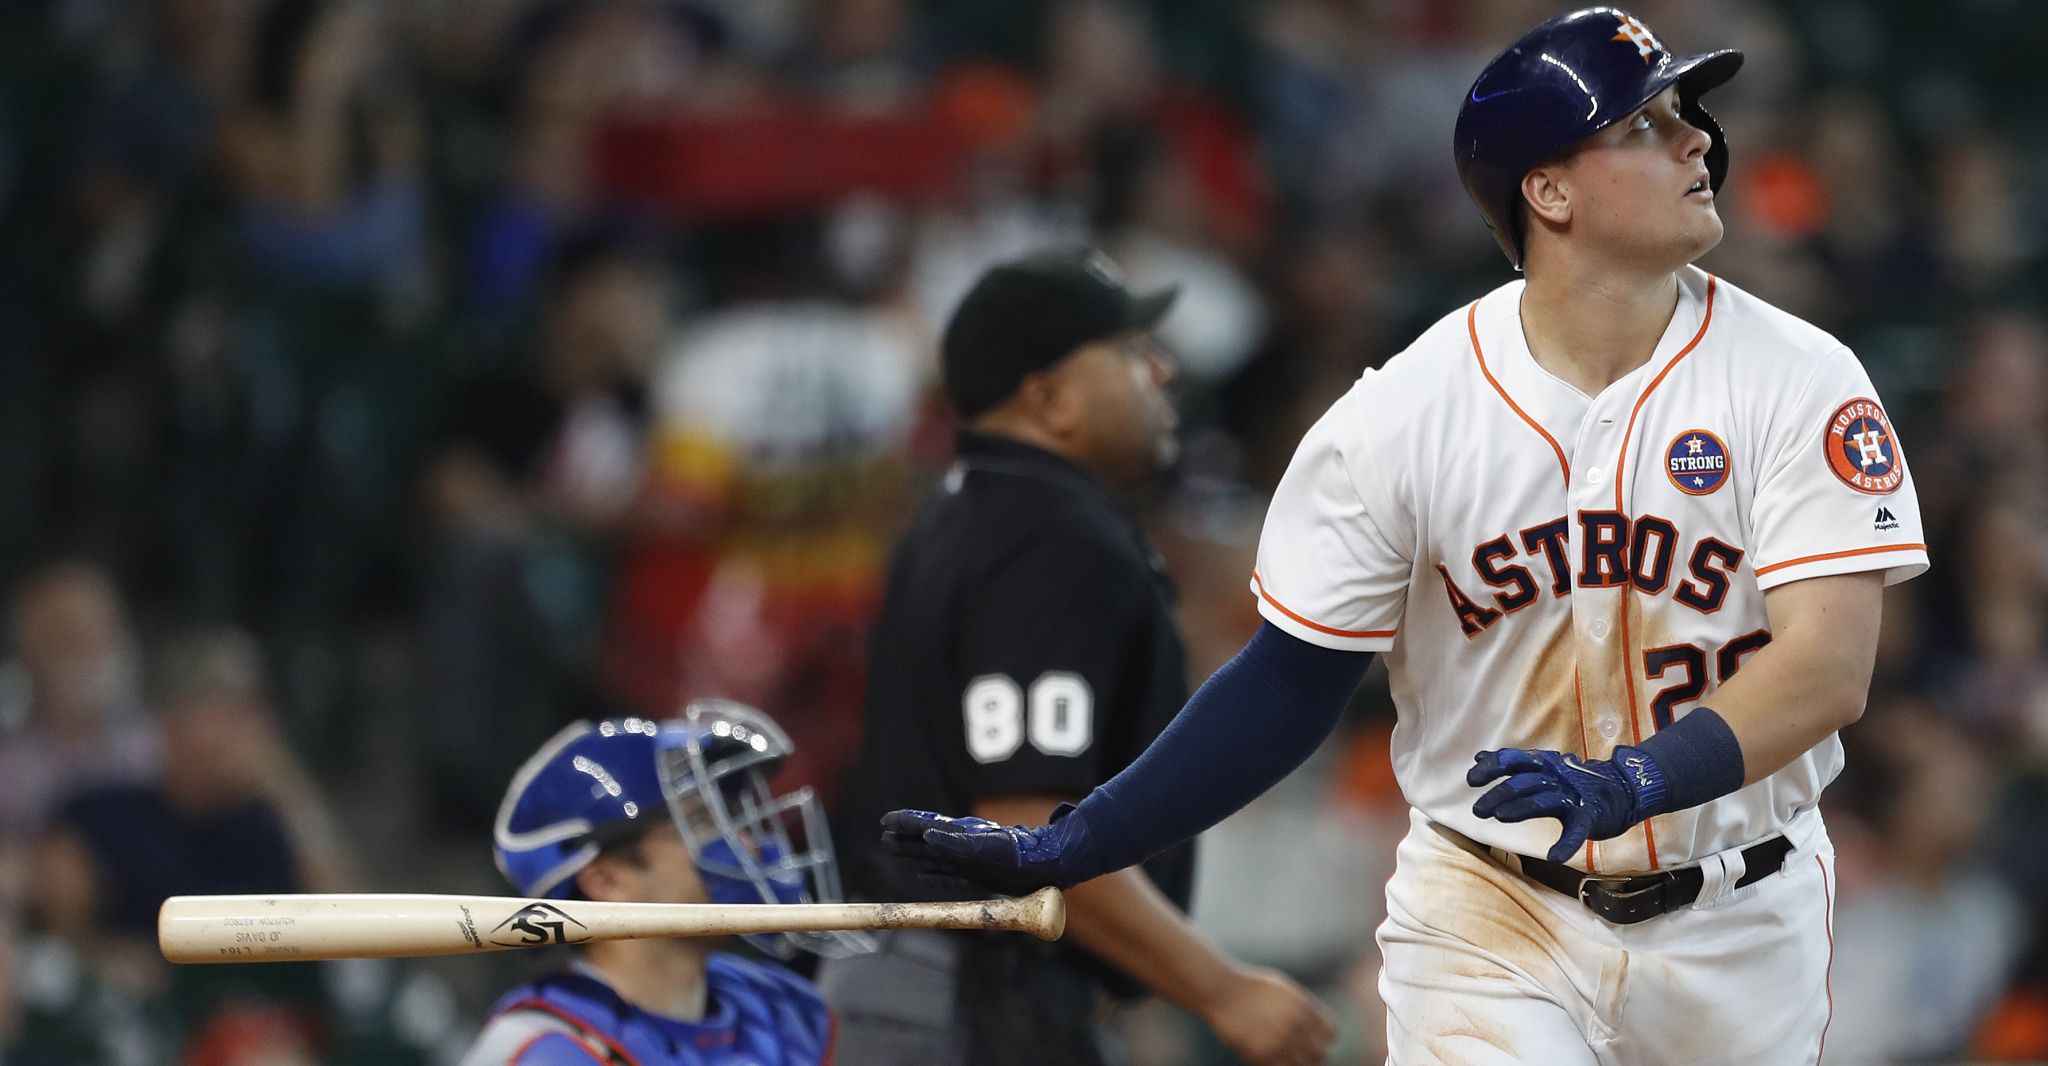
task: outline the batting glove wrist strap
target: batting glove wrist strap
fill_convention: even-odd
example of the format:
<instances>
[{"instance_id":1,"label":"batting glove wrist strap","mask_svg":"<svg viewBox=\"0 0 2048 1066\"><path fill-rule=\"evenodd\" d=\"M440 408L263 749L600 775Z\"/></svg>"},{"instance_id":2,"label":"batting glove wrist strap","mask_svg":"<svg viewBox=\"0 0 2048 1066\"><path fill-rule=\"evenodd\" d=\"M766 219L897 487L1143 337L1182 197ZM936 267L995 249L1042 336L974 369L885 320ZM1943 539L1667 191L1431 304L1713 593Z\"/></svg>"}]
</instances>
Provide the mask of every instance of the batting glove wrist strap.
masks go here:
<instances>
[{"instance_id":1,"label":"batting glove wrist strap","mask_svg":"<svg viewBox=\"0 0 2048 1066\"><path fill-rule=\"evenodd\" d=\"M1640 821L1668 811L1670 795L1666 773L1652 754L1638 747L1623 746L1616 748L1610 762L1620 773L1621 778L1631 793L1635 820Z\"/></svg>"},{"instance_id":2,"label":"batting glove wrist strap","mask_svg":"<svg viewBox=\"0 0 2048 1066\"><path fill-rule=\"evenodd\" d=\"M1617 749L1617 761L1623 751L1635 750L1647 755L1660 777L1663 791L1660 805L1645 816L1694 807L1738 790L1746 777L1745 759L1736 736L1721 716L1711 708L1702 706L1688 713L1641 744L1638 749Z\"/></svg>"}]
</instances>

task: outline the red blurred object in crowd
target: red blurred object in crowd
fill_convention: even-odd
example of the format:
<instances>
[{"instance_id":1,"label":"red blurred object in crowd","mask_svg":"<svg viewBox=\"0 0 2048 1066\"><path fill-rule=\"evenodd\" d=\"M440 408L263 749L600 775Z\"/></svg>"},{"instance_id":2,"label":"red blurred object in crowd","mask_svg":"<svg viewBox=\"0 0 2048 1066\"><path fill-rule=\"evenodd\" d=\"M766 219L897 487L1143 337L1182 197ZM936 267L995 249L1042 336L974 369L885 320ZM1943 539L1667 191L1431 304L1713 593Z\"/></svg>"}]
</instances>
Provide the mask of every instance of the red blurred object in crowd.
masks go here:
<instances>
[{"instance_id":1,"label":"red blurred object in crowd","mask_svg":"<svg viewBox=\"0 0 2048 1066\"><path fill-rule=\"evenodd\" d=\"M252 1004L227 1007L210 1017L186 1043L179 1066L310 1066L320 1060L314 1028L303 1015L284 1008Z\"/></svg>"},{"instance_id":2,"label":"red blurred object in crowd","mask_svg":"<svg viewBox=\"0 0 2048 1066\"><path fill-rule=\"evenodd\" d=\"M789 104L717 115L618 116L600 126L593 145L593 167L599 187L609 195L645 206L667 216L688 219L760 219L822 209L858 192L915 202L940 198L951 188L963 153L954 125L932 111L900 116L853 115Z\"/></svg>"},{"instance_id":3,"label":"red blurred object in crowd","mask_svg":"<svg viewBox=\"0 0 2048 1066\"><path fill-rule=\"evenodd\" d=\"M1826 226L1831 208L1825 183L1809 161L1795 155L1781 152L1764 156L1748 166L1748 173L1742 177L1743 193L1740 201L1766 232L1784 240L1813 236Z\"/></svg>"}]
</instances>

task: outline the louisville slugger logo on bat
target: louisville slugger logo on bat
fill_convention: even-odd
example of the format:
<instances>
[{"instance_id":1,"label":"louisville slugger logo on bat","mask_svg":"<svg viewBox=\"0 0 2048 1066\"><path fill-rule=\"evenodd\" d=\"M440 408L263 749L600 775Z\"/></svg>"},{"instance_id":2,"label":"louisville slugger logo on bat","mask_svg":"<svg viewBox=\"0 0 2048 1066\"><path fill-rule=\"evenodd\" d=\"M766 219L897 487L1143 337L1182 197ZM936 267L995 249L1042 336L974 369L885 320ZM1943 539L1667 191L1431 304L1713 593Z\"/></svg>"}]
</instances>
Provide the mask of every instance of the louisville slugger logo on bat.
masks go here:
<instances>
[{"instance_id":1,"label":"louisville slugger logo on bat","mask_svg":"<svg viewBox=\"0 0 2048 1066\"><path fill-rule=\"evenodd\" d=\"M491 943L506 947L530 947L550 944L571 945L591 939L586 926L551 904L535 901L517 911L492 930Z\"/></svg>"}]
</instances>

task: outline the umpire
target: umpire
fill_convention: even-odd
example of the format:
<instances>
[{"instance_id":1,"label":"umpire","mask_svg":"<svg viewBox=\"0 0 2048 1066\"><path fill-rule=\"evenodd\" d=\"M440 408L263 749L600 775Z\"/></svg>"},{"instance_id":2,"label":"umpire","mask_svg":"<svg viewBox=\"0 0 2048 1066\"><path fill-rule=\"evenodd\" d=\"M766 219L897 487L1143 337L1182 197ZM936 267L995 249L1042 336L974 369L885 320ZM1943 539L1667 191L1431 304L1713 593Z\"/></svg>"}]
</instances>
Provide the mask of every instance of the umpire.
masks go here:
<instances>
[{"instance_id":1,"label":"umpire","mask_svg":"<svg viewBox=\"0 0 2048 1066\"><path fill-rule=\"evenodd\" d=\"M893 562L883 613L874 633L863 742L847 795L841 856L854 894L879 901L936 898L878 845L880 815L894 809L964 810L1004 824L1039 824L1125 767L1167 724L1187 699L1185 651L1174 620L1174 588L1145 536L1111 494L1154 477L1174 459L1176 416L1164 390L1175 364L1150 333L1177 296L1174 289L1134 297L1102 254L1078 248L1041 253L992 268L956 309L943 339L944 387L963 420L955 464L919 511ZM1332 1029L1315 1000L1280 973L1238 964L1199 937L1184 918L1192 881L1192 845L1072 890L1066 941L1051 946L1023 937L912 931L884 934L879 952L826 963L819 984L841 1019L837 1066L1081 1066L1118 1061L1098 1026L1105 1001L1148 990L1201 1017L1229 1048L1257 1064L1321 1063Z\"/></svg>"}]
</instances>

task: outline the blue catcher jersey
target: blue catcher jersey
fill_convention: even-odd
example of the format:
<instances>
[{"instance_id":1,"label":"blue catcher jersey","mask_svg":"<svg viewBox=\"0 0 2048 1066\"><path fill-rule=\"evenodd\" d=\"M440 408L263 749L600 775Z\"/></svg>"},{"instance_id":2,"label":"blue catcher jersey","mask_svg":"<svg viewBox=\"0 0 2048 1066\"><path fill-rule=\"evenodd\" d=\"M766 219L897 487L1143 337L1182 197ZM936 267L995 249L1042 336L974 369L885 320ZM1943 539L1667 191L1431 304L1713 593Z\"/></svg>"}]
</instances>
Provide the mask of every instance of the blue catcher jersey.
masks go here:
<instances>
[{"instance_id":1,"label":"blue catcher jersey","mask_svg":"<svg viewBox=\"0 0 2048 1066\"><path fill-rule=\"evenodd\" d=\"M777 966L714 953L707 966L707 1014L700 1022L686 1022L647 1012L624 1001L590 967L580 964L515 988L499 1000L476 1043L462 1061L464 1066L697 1066L820 1066L830 1061L834 1024L828 1008L809 982Z\"/></svg>"}]
</instances>

